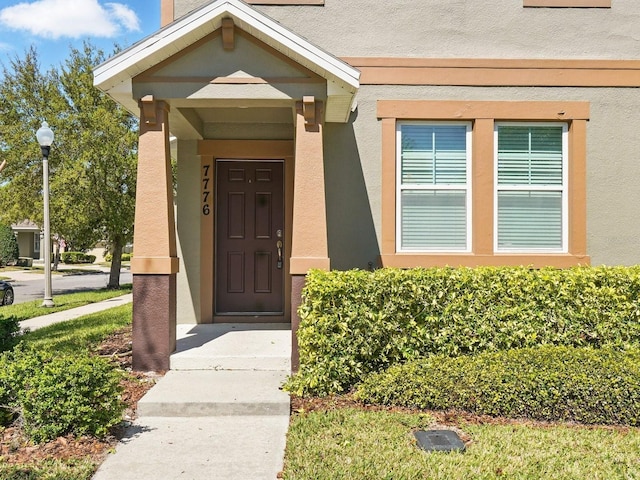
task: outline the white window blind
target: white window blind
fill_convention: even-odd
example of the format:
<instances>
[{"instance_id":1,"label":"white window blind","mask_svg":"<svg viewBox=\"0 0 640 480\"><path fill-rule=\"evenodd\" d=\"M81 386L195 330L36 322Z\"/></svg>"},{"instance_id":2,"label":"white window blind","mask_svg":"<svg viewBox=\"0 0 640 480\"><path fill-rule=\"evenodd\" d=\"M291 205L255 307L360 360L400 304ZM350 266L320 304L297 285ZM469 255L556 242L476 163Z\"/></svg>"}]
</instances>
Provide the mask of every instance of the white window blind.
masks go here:
<instances>
[{"instance_id":1,"label":"white window blind","mask_svg":"<svg viewBox=\"0 0 640 480\"><path fill-rule=\"evenodd\" d=\"M399 181L398 196L398 243L401 251L464 251L469 249L469 198L468 175L470 152L470 124L461 122L454 124L402 123L398 125L398 177Z\"/></svg>"},{"instance_id":2,"label":"white window blind","mask_svg":"<svg viewBox=\"0 0 640 480\"><path fill-rule=\"evenodd\" d=\"M539 125L507 124L496 124L497 147L496 202L497 207L496 224L497 251L566 251L566 188L567 124Z\"/></svg>"}]
</instances>

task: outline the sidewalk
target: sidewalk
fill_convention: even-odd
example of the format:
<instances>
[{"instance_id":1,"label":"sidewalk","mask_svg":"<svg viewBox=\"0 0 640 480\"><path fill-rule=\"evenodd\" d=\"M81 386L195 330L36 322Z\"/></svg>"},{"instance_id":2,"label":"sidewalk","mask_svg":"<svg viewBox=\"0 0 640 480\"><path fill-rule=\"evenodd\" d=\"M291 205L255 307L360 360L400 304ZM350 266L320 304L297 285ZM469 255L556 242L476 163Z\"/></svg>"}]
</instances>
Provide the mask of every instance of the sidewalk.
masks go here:
<instances>
[{"instance_id":1,"label":"sidewalk","mask_svg":"<svg viewBox=\"0 0 640 480\"><path fill-rule=\"evenodd\" d=\"M290 324L210 324L206 325L177 325L178 350L171 356L171 369L138 403L138 417L115 450L99 468L92 480L275 480L282 469L289 421L290 405L289 395L279 388L290 373L291 333Z\"/></svg>"},{"instance_id":2,"label":"sidewalk","mask_svg":"<svg viewBox=\"0 0 640 480\"><path fill-rule=\"evenodd\" d=\"M36 317L20 322L21 331L28 329L31 331L50 325L74 319L86 315L92 314L132 302L132 294L127 294L121 296L75 308Z\"/></svg>"},{"instance_id":3,"label":"sidewalk","mask_svg":"<svg viewBox=\"0 0 640 480\"><path fill-rule=\"evenodd\" d=\"M97 265L73 265L59 264L57 272L52 270L52 275L73 275L73 273L64 273L67 272L76 271L80 270L90 272L109 273L111 269L107 266ZM3 276L10 278L9 282L14 281L19 281L32 280L40 276L44 276L44 270L32 270L26 269L24 270L4 270L0 271ZM120 272L128 270L123 267Z\"/></svg>"}]
</instances>

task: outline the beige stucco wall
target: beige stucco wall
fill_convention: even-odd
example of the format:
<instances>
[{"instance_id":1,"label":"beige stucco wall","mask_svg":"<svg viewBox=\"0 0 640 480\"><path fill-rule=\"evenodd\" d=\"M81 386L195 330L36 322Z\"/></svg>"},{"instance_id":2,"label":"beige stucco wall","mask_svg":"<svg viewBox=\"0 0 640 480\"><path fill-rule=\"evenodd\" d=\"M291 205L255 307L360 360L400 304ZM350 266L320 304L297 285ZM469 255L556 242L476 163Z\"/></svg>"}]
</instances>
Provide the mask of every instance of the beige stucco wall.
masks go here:
<instances>
[{"instance_id":1,"label":"beige stucco wall","mask_svg":"<svg viewBox=\"0 0 640 480\"><path fill-rule=\"evenodd\" d=\"M591 115L587 132L587 248L593 264L634 264L640 262L640 250L635 247L640 237L640 224L637 220L637 210L640 203L640 164L637 160L637 153L640 149L637 133L640 129L640 114L634 106L639 92L635 89L589 88L511 88L362 86L358 96L358 109L349 124L326 124L324 141L329 254L333 268L342 269L377 265L381 235L381 145L380 124L376 116L376 101L398 99L528 101L590 101ZM189 287L199 282L199 190L194 186L199 184L199 158L195 154L195 142L179 142L178 235L181 262L179 288L179 322L184 323L184 318L197 319L198 291ZM228 137L248 138L252 132L249 125L226 126Z\"/></svg>"},{"instance_id":2,"label":"beige stucco wall","mask_svg":"<svg viewBox=\"0 0 640 480\"><path fill-rule=\"evenodd\" d=\"M379 243L381 227L381 130L376 115L376 101L397 99L529 101L590 101L591 113L587 133L587 248L593 265L604 264L614 265L640 263L640 250L637 246L640 238L640 224L637 220L640 203L640 163L637 159L640 148L640 111L636 108L639 98L638 89L588 88L514 88L362 86L358 94L357 120L349 125L331 125L327 130L325 145L329 219L330 253L333 268L363 267L376 258L378 245L371 242L367 233L375 231ZM367 202L371 208L371 215L367 211Z\"/></svg>"},{"instance_id":3,"label":"beige stucco wall","mask_svg":"<svg viewBox=\"0 0 640 480\"><path fill-rule=\"evenodd\" d=\"M19 251L19 256L24 257L34 257L34 233L30 232L18 232L17 239Z\"/></svg>"},{"instance_id":4,"label":"beige stucco wall","mask_svg":"<svg viewBox=\"0 0 640 480\"><path fill-rule=\"evenodd\" d=\"M254 6L312 42L338 56L364 56L513 58L601 58L624 59L636 58L638 53L637 36L640 19L640 3L636 0L613 0L611 9L577 9L523 8L523 0L431 0L417 4L415 0L326 0L324 6ZM203 0L175 0L175 17L180 17L195 8L210 2Z\"/></svg>"},{"instance_id":5,"label":"beige stucco wall","mask_svg":"<svg viewBox=\"0 0 640 480\"><path fill-rule=\"evenodd\" d=\"M188 141L178 140L177 145L178 164L177 176L178 180L176 221L177 225L177 248L180 265L177 277L177 323L199 323L200 319L200 158L197 154L197 141Z\"/></svg>"},{"instance_id":6,"label":"beige stucco wall","mask_svg":"<svg viewBox=\"0 0 640 480\"><path fill-rule=\"evenodd\" d=\"M147 95L153 95L157 98L170 99L221 99L246 100L259 99L276 103L283 103L301 98L305 95L312 95L320 99L326 98L326 87L320 82L314 84L304 83L251 84L240 84L210 83L209 79L230 77L241 78L254 77L304 79L310 77L307 71L266 50L261 44L250 41L247 35L239 34L234 36L234 49L230 52L223 49L221 38L216 36L183 54L176 55L170 63L135 81L133 85L133 94L137 99ZM164 82L154 83L154 77L181 77L179 76L207 79L201 83L197 80L174 83Z\"/></svg>"},{"instance_id":7,"label":"beige stucco wall","mask_svg":"<svg viewBox=\"0 0 640 480\"><path fill-rule=\"evenodd\" d=\"M640 149L640 114L637 107L640 96L636 88L496 87L379 86L362 85L357 96L358 107L349 124L325 124L324 153L325 162L328 245L332 268L342 269L377 265L381 239L381 127L376 115L377 100L550 101L590 101L591 112L587 135L587 250L593 265L640 264L638 208L640 204L640 164L637 153ZM614 0L612 9L523 9L521 0L496 0L484 2L471 2L464 0L432 0L425 8L415 9L415 0L384 2L377 0L326 0L325 7L255 7L336 56L443 58L588 59L636 59L640 46L637 35L640 18L640 0ZM181 263L178 286L178 321L197 321L198 289L194 287L199 280L198 254L199 250L199 165L192 143L179 159L178 224ZM292 138L292 124L278 123L258 126L240 119L244 124L204 123L205 138ZM206 2L201 0L175 0L177 17Z\"/></svg>"}]
</instances>

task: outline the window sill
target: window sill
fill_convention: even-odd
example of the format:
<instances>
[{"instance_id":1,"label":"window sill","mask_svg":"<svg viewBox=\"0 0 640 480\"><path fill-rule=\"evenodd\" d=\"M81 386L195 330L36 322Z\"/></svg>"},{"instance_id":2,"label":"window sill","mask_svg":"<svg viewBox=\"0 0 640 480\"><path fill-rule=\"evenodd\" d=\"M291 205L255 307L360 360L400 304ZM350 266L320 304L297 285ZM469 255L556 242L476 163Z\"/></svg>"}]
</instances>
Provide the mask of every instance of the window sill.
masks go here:
<instances>
[{"instance_id":1,"label":"window sill","mask_svg":"<svg viewBox=\"0 0 640 480\"><path fill-rule=\"evenodd\" d=\"M535 268L541 268L547 266L562 268L590 264L590 257L585 255L559 254L506 254L480 255L471 253L451 254L434 254L424 253L417 254L398 253L389 255L385 254L380 256L380 262L383 267L408 268L417 267L442 267L449 266L453 267L462 266L467 267L490 266L515 266L526 265Z\"/></svg>"}]
</instances>

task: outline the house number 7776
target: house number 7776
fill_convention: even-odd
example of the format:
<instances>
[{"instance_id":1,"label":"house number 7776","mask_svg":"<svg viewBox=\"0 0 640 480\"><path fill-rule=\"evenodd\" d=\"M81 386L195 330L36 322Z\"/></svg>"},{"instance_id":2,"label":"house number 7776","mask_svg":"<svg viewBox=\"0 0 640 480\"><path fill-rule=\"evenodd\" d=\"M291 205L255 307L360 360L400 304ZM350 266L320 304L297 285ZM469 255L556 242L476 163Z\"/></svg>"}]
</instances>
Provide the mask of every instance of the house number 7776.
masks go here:
<instances>
[{"instance_id":1,"label":"house number 7776","mask_svg":"<svg viewBox=\"0 0 640 480\"><path fill-rule=\"evenodd\" d=\"M210 210L209 199L211 192L209 188L210 178L210 165L203 165L202 188L202 212L205 216L210 214Z\"/></svg>"}]
</instances>

